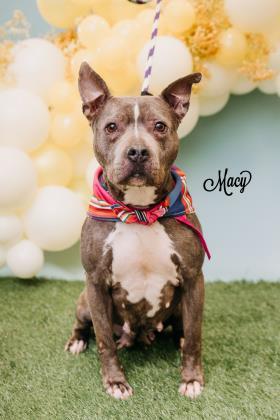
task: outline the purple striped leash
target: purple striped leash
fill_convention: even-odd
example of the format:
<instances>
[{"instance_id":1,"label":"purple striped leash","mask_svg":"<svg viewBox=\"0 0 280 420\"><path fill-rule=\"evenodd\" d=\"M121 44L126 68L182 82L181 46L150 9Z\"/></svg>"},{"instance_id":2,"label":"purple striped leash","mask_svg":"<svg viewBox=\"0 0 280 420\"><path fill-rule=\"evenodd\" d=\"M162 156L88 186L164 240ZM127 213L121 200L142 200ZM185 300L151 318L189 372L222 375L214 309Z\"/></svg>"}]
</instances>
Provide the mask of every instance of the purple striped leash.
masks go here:
<instances>
[{"instance_id":1,"label":"purple striped leash","mask_svg":"<svg viewBox=\"0 0 280 420\"><path fill-rule=\"evenodd\" d=\"M137 4L145 4L151 1L152 0L128 0L131 2Z\"/></svg>"},{"instance_id":2,"label":"purple striped leash","mask_svg":"<svg viewBox=\"0 0 280 420\"><path fill-rule=\"evenodd\" d=\"M154 19L152 29L149 52L148 53L146 65L144 74L144 78L141 90L141 96L148 95L149 95L149 90L148 92L152 71L152 66L155 50L157 34L158 34L158 30L160 14L161 4L161 0L157 0L156 2L156 6ZM134 3L140 4L144 4L149 2L151 0L128 0Z\"/></svg>"}]
</instances>

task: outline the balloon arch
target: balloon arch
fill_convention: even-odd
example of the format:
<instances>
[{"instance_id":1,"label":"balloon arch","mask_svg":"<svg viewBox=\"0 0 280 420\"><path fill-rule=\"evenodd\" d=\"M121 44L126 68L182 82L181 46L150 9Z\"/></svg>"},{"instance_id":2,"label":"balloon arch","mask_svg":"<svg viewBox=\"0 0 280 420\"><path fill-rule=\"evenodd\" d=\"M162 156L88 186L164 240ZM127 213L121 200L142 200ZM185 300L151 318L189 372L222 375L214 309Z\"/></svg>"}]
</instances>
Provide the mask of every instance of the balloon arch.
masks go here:
<instances>
[{"instance_id":1,"label":"balloon arch","mask_svg":"<svg viewBox=\"0 0 280 420\"><path fill-rule=\"evenodd\" d=\"M97 164L92 154L92 135L85 119L82 115L76 80L81 62L86 61L104 77L114 95L138 95L142 81L154 13L154 1L144 5L137 5L124 0L37 0L37 6L43 18L51 25L63 29L61 33L43 38L29 38L13 43L5 39L0 46L0 266L6 264L16 276L26 278L36 275L44 264L44 251L60 251L68 248L78 241L90 192L93 172ZM156 49L150 90L156 95L171 81L193 71L202 71L203 81L193 95L189 112L179 128L179 135L183 138L194 128L200 116L208 116L219 112L226 104L231 94L243 95L257 88L267 94L280 93L280 0L164 0ZM1 29L8 36L17 25L28 28L21 15L18 11L14 20Z\"/></svg>"}]
</instances>

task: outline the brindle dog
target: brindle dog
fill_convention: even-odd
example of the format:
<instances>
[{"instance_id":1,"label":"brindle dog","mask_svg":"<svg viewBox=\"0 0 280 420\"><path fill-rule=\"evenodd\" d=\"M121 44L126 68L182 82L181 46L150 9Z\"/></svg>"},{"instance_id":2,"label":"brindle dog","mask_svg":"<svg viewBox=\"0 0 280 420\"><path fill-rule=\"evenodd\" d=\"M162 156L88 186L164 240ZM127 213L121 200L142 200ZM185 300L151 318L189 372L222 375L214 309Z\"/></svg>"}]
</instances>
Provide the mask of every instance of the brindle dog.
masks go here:
<instances>
[{"instance_id":1,"label":"brindle dog","mask_svg":"<svg viewBox=\"0 0 280 420\"><path fill-rule=\"evenodd\" d=\"M171 218L161 218L150 226L100 221L87 217L82 230L81 241L82 264L86 272L86 287L78 301L75 325L65 348L75 355L86 349L93 324L101 362L103 383L107 393L116 398L125 399L132 395L132 390L127 381L117 355L117 348L131 346L137 339L149 345L158 333L171 324L174 336L181 343L182 363L180 393L194 399L201 393L204 383L201 355L201 331L204 297L204 282L202 270L204 252L197 236L191 229ZM132 206L146 208L162 200L173 187L170 169L177 155L179 144L177 129L189 106L192 84L200 81L201 75L195 72L172 83L158 96L124 97L113 97L101 77L92 70L87 63L82 63L79 75L79 88L83 104L83 111L93 128L95 156L104 170L104 179L110 193L114 198ZM190 214L188 219L200 230L200 225L196 214Z\"/></svg>"}]
</instances>

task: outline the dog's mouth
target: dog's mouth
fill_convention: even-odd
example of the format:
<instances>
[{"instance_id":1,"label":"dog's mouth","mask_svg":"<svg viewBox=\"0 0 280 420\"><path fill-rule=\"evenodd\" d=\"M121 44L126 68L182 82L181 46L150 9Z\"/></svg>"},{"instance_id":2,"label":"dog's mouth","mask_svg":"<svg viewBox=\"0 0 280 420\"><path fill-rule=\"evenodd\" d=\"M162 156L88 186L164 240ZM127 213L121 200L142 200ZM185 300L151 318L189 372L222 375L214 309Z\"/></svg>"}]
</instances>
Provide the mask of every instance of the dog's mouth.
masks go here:
<instances>
[{"instance_id":1,"label":"dog's mouth","mask_svg":"<svg viewBox=\"0 0 280 420\"><path fill-rule=\"evenodd\" d=\"M132 186L140 186L147 185L147 183L151 182L149 173L148 172L144 166L145 165L138 164L140 165L134 165L131 167L127 168L127 169L124 174L123 172L123 177L120 183L121 184L125 186L125 185Z\"/></svg>"},{"instance_id":2,"label":"dog's mouth","mask_svg":"<svg viewBox=\"0 0 280 420\"><path fill-rule=\"evenodd\" d=\"M127 176L125 181L126 185L135 186L141 186L146 185L148 178L147 174L142 170L136 170L134 171L133 171Z\"/></svg>"},{"instance_id":3,"label":"dog's mouth","mask_svg":"<svg viewBox=\"0 0 280 420\"><path fill-rule=\"evenodd\" d=\"M159 168L151 161L143 163L137 163L132 164L128 161L124 161L121 165L114 166L110 177L110 170L108 174L110 179L112 183L121 188L128 186L157 186L161 183L161 179L159 175Z\"/></svg>"}]
</instances>

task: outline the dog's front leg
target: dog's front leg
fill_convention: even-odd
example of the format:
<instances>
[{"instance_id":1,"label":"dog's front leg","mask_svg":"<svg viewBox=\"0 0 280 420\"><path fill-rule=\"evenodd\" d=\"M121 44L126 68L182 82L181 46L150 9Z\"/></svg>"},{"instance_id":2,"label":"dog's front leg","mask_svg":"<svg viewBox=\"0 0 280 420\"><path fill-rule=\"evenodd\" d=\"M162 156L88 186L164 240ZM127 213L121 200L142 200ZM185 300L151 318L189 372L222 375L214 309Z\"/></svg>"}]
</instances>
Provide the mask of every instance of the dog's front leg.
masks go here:
<instances>
[{"instance_id":1,"label":"dog's front leg","mask_svg":"<svg viewBox=\"0 0 280 420\"><path fill-rule=\"evenodd\" d=\"M113 338L112 305L112 300L105 282L101 283L99 278L97 282L94 273L87 274L87 296L93 324L95 332L97 346L100 357L103 383L107 393L118 399L125 399L132 395L132 389L127 382L125 376L118 359L116 345Z\"/></svg>"},{"instance_id":2,"label":"dog's front leg","mask_svg":"<svg viewBox=\"0 0 280 420\"><path fill-rule=\"evenodd\" d=\"M185 279L184 281L181 305L183 326L182 359L182 369L181 374L182 382L179 389L180 393L194 399L202 392L204 381L201 357L201 333L203 312L204 294L204 280L202 272L198 275L191 279Z\"/></svg>"}]
</instances>

